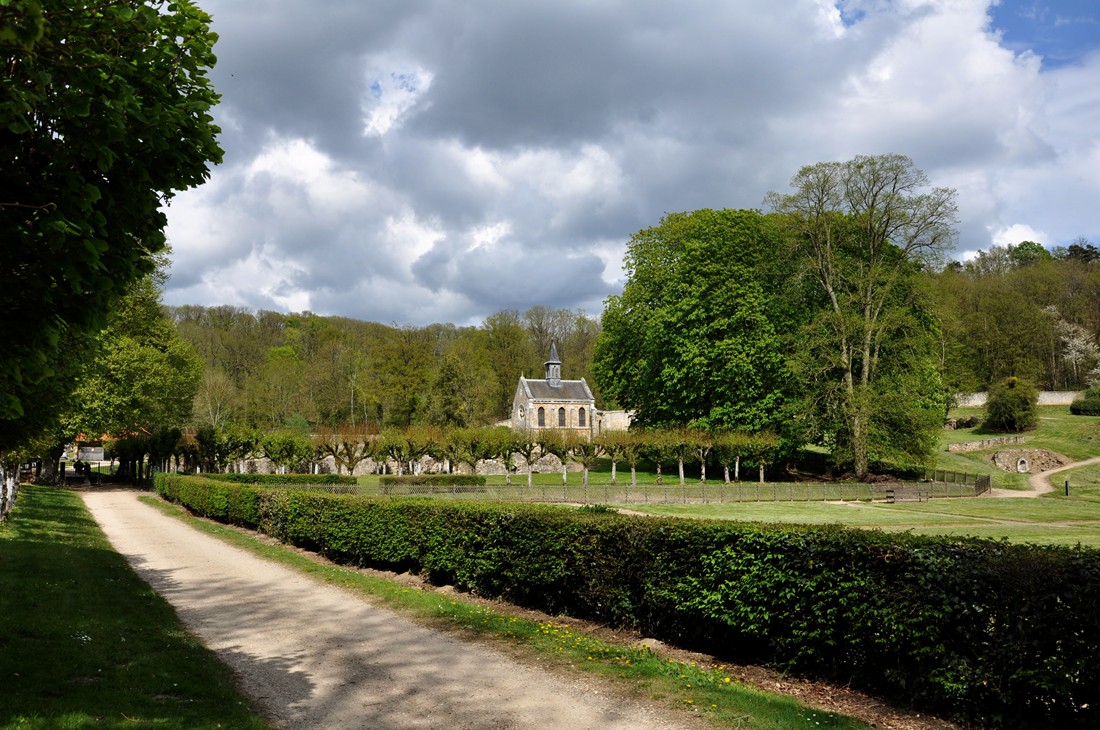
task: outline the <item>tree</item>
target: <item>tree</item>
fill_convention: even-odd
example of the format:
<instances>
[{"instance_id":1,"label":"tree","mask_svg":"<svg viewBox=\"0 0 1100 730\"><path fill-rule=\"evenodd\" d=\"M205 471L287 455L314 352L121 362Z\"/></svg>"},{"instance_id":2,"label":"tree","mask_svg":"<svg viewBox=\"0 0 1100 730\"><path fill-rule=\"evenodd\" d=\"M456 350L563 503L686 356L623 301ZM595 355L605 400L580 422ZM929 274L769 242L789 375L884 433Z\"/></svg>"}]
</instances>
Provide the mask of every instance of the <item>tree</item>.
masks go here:
<instances>
[{"instance_id":1,"label":"tree","mask_svg":"<svg viewBox=\"0 0 1100 730\"><path fill-rule=\"evenodd\" d=\"M209 109L218 101L206 74L214 62L209 17L188 0L53 1L17 0L0 4L0 160L0 281L0 309L4 314L0 345L0 420L24 419L37 389L50 387L50 379L63 376L51 365L79 334L101 330L113 306L133 282L154 269L154 256L165 247L163 206L175 192L201 184L221 155ZM38 409L59 404L37 402ZM6 439L0 450L14 445Z\"/></svg>"},{"instance_id":2,"label":"tree","mask_svg":"<svg viewBox=\"0 0 1100 730\"><path fill-rule=\"evenodd\" d=\"M181 338L159 307L161 276L151 274L135 283L128 294L120 300L101 337L101 351L89 362L72 396L72 409L67 420L70 435L82 433L94 438L107 434L119 436L136 433L151 434L163 428L180 427L189 422L202 374L202 365L190 344Z\"/></svg>"},{"instance_id":3,"label":"tree","mask_svg":"<svg viewBox=\"0 0 1100 730\"><path fill-rule=\"evenodd\" d=\"M771 293L782 289L774 279L780 245L777 231L769 220L755 211L699 211L667 215L658 226L633 235L626 256L627 281L622 295L608 297L592 368L604 396L637 413L634 420L642 426L686 426L760 429L780 426L785 420L786 387L789 380L774 319L782 318Z\"/></svg>"},{"instance_id":4,"label":"tree","mask_svg":"<svg viewBox=\"0 0 1100 730\"><path fill-rule=\"evenodd\" d=\"M276 431L268 434L259 441L264 454L276 467L279 474L286 474L288 469L310 461L315 453L314 445L309 438L289 431Z\"/></svg>"},{"instance_id":5,"label":"tree","mask_svg":"<svg viewBox=\"0 0 1100 730\"><path fill-rule=\"evenodd\" d=\"M988 428L1012 432L1020 432L1034 428L1038 420L1037 408L1038 400L1038 392L1034 385L1027 381L1016 377L1008 377L989 389L985 408L986 416L984 425Z\"/></svg>"},{"instance_id":6,"label":"tree","mask_svg":"<svg viewBox=\"0 0 1100 730\"><path fill-rule=\"evenodd\" d=\"M812 279L820 310L812 325L810 348L815 358L803 372L803 386L808 392L807 405L845 457L849 455L857 477L866 476L873 448L872 435L885 433L873 424L891 362L896 368L911 368L914 358L928 357L926 340L933 325L920 310L913 281L921 264L936 260L953 240L957 212L955 190L929 187L927 177L902 155L860 156L846 162L829 162L803 167L792 179L793 194L769 193L766 200L782 217L806 275Z\"/></svg>"}]
</instances>

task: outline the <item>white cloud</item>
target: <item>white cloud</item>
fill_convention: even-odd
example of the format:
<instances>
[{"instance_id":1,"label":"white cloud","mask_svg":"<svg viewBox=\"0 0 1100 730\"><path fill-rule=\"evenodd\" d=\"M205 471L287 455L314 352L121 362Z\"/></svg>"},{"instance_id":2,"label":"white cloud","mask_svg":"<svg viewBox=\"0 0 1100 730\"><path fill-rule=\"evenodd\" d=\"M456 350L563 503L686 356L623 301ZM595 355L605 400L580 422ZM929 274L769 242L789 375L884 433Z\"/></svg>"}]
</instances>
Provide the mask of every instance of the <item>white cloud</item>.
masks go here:
<instances>
[{"instance_id":1,"label":"white cloud","mask_svg":"<svg viewBox=\"0 0 1100 730\"><path fill-rule=\"evenodd\" d=\"M1016 245L1024 241L1031 241L1046 246L1050 241L1046 234L1025 224L1015 224L1007 227L997 229L992 232L992 245L1003 246Z\"/></svg>"}]
</instances>

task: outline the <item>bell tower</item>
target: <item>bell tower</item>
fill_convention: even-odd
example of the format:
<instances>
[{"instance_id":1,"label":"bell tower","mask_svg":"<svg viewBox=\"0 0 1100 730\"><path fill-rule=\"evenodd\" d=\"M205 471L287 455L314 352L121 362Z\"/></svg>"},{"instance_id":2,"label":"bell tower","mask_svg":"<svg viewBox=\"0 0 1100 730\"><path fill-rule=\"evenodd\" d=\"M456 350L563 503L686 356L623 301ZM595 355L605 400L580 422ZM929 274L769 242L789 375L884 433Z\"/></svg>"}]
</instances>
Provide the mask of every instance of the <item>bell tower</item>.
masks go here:
<instances>
[{"instance_id":1,"label":"bell tower","mask_svg":"<svg viewBox=\"0 0 1100 730\"><path fill-rule=\"evenodd\" d=\"M556 343L552 342L550 348L549 359L544 363L545 369L545 379L548 385L555 388L560 387L561 383L561 363L556 348Z\"/></svg>"}]
</instances>

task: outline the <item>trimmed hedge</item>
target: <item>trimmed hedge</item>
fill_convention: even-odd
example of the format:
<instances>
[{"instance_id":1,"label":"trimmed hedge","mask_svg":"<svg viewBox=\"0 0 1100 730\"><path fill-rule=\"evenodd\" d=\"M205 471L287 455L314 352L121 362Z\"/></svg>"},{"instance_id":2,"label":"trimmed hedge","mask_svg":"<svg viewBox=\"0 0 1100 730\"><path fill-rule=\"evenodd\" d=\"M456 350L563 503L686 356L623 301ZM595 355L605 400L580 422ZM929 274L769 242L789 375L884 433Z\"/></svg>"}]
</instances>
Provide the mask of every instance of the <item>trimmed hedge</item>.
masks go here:
<instances>
[{"instance_id":1,"label":"trimmed hedge","mask_svg":"<svg viewBox=\"0 0 1100 730\"><path fill-rule=\"evenodd\" d=\"M358 485L357 479L353 476L333 474L268 474L210 473L199 476L208 479L243 484L288 486L323 485Z\"/></svg>"},{"instance_id":2,"label":"trimmed hedge","mask_svg":"<svg viewBox=\"0 0 1100 730\"><path fill-rule=\"evenodd\" d=\"M384 475L379 478L380 486L486 486L486 477L473 474L421 474L419 475Z\"/></svg>"},{"instance_id":3,"label":"trimmed hedge","mask_svg":"<svg viewBox=\"0 0 1100 730\"><path fill-rule=\"evenodd\" d=\"M1100 395L1092 395L1090 391L1090 394L1084 398L1075 399L1070 406L1070 412L1075 415L1083 415L1096 416L1100 415Z\"/></svg>"},{"instance_id":4,"label":"trimmed hedge","mask_svg":"<svg viewBox=\"0 0 1100 730\"><path fill-rule=\"evenodd\" d=\"M1097 727L1100 686L1100 551L846 529L838 526L786 526L631 517L536 506L375 499L228 484L158 473L157 491L203 515L261 530L290 543L320 551L337 562L419 572L436 584L448 584L544 611L594 619L738 661L763 661L793 672L831 678L962 721L989 727Z\"/></svg>"}]
</instances>

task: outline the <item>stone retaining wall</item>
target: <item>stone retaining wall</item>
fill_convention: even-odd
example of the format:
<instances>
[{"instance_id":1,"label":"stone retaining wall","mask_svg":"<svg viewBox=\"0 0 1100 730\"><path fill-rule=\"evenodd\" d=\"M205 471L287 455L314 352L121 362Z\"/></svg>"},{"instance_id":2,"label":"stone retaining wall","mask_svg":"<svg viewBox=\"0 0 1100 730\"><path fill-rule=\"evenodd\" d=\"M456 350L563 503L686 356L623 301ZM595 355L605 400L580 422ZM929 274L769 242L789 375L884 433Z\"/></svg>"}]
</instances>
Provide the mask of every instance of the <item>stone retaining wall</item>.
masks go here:
<instances>
[{"instance_id":1,"label":"stone retaining wall","mask_svg":"<svg viewBox=\"0 0 1100 730\"><path fill-rule=\"evenodd\" d=\"M970 452L983 450L989 448L1006 444L1024 444L1024 436L1015 436L1013 437L1000 437L962 443L957 443L949 444L947 450L950 452Z\"/></svg>"},{"instance_id":2,"label":"stone retaining wall","mask_svg":"<svg viewBox=\"0 0 1100 730\"><path fill-rule=\"evenodd\" d=\"M1082 395L1084 391L1040 391L1038 405L1070 405L1077 397ZM957 394L958 407L983 407L987 399L987 392L965 394Z\"/></svg>"}]
</instances>

